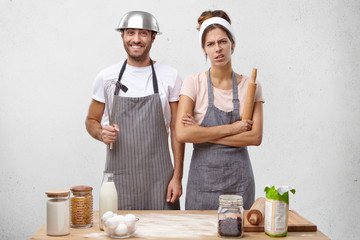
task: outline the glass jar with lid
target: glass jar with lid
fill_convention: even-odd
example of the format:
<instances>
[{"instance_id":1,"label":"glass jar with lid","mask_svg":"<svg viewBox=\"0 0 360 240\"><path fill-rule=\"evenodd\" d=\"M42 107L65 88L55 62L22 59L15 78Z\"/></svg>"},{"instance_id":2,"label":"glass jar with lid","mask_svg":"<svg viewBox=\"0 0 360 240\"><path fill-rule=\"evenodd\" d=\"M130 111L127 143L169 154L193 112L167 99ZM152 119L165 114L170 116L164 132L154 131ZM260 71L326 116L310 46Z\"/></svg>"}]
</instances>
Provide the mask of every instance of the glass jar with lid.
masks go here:
<instances>
[{"instance_id":1,"label":"glass jar with lid","mask_svg":"<svg viewBox=\"0 0 360 240\"><path fill-rule=\"evenodd\" d=\"M52 236L59 236L66 235L70 233L70 218L69 195L69 190L60 190L58 191L46 191L47 199L47 205L46 212L47 216L46 221L46 234Z\"/></svg>"},{"instance_id":2,"label":"glass jar with lid","mask_svg":"<svg viewBox=\"0 0 360 240\"><path fill-rule=\"evenodd\" d=\"M85 186L81 185L82 186L75 186L70 189L71 191L71 208L71 227L76 228L87 228L92 227L93 223L93 201L92 190L93 188L89 186Z\"/></svg>"},{"instance_id":3,"label":"glass jar with lid","mask_svg":"<svg viewBox=\"0 0 360 240\"><path fill-rule=\"evenodd\" d=\"M218 233L219 237L241 238L243 234L243 217L244 213L242 196L236 195L219 195L218 222Z\"/></svg>"}]
</instances>

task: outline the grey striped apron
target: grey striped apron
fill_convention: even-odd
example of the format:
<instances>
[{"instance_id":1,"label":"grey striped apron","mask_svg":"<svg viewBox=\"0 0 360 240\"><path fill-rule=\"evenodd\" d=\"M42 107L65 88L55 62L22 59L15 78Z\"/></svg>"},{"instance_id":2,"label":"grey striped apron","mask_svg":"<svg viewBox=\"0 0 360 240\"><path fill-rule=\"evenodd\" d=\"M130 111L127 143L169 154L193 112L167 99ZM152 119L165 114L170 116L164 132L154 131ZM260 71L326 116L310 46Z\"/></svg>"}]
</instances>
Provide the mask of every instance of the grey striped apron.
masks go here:
<instances>
[{"instance_id":1,"label":"grey striped apron","mask_svg":"<svg viewBox=\"0 0 360 240\"><path fill-rule=\"evenodd\" d=\"M249 209L254 202L255 194L255 185L253 173L247 149L247 147L235 147L205 142L207 143L193 144L193 152L190 167L186 193L186 199L185 208L188 210L214 210L218 208L218 197L223 194L233 194L242 195L245 209ZM207 79L208 85L208 108L203 120L201 126L207 127L230 124L240 119L237 80L233 72L233 111L229 112L222 111L214 106L213 89L209 71Z\"/></svg>"},{"instance_id":2,"label":"grey striped apron","mask_svg":"<svg viewBox=\"0 0 360 240\"><path fill-rule=\"evenodd\" d=\"M106 162L105 171L114 173L115 184L118 192L118 206L119 210L162 210L181 209L178 201L174 204L166 202L167 187L173 173L173 167L171 161L168 144L168 136L165 125L160 97L158 91L157 80L152 61L151 62L153 81L154 94L143 97L122 97L118 95L119 90L123 88L120 82L128 61L125 61L119 74L114 97L113 108L111 115L114 123L119 125L119 131L112 150L108 149Z\"/></svg>"}]
</instances>

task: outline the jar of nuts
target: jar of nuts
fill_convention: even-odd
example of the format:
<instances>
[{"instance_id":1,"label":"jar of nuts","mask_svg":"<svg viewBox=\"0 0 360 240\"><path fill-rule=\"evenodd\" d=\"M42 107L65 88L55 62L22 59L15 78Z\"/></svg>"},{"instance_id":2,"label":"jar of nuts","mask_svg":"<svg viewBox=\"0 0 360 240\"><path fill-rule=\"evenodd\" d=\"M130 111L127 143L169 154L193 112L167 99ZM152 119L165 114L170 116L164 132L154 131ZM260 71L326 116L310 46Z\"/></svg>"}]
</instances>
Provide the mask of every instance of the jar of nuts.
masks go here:
<instances>
[{"instance_id":1,"label":"jar of nuts","mask_svg":"<svg viewBox=\"0 0 360 240\"><path fill-rule=\"evenodd\" d=\"M218 222L218 234L220 237L241 238L243 234L243 212L244 214L243 206L243 201L242 196L236 195L219 195Z\"/></svg>"},{"instance_id":2,"label":"jar of nuts","mask_svg":"<svg viewBox=\"0 0 360 240\"><path fill-rule=\"evenodd\" d=\"M74 228L87 228L92 227L93 223L93 201L92 190L93 188L89 186L85 186L81 185L82 186L75 186L71 188L70 206L71 212L71 221L70 225Z\"/></svg>"}]
</instances>

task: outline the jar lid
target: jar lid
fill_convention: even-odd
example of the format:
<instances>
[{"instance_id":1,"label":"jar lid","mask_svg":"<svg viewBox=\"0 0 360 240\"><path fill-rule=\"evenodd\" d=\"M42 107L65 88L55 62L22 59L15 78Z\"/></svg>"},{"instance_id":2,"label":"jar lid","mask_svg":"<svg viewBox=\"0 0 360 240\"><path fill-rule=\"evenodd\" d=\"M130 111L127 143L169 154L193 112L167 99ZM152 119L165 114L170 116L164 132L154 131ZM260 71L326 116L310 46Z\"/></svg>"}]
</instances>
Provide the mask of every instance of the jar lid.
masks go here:
<instances>
[{"instance_id":1,"label":"jar lid","mask_svg":"<svg viewBox=\"0 0 360 240\"><path fill-rule=\"evenodd\" d=\"M238 195L220 195L219 198L219 204L222 205L243 205L243 200L242 196Z\"/></svg>"},{"instance_id":2,"label":"jar lid","mask_svg":"<svg viewBox=\"0 0 360 240\"><path fill-rule=\"evenodd\" d=\"M44 192L46 193L48 197L68 197L69 195L69 191L67 190L50 190L52 191L48 191Z\"/></svg>"},{"instance_id":3,"label":"jar lid","mask_svg":"<svg viewBox=\"0 0 360 240\"><path fill-rule=\"evenodd\" d=\"M89 186L81 185L77 186L70 187L72 188L70 190L73 192L88 192L93 190L93 188Z\"/></svg>"}]
</instances>

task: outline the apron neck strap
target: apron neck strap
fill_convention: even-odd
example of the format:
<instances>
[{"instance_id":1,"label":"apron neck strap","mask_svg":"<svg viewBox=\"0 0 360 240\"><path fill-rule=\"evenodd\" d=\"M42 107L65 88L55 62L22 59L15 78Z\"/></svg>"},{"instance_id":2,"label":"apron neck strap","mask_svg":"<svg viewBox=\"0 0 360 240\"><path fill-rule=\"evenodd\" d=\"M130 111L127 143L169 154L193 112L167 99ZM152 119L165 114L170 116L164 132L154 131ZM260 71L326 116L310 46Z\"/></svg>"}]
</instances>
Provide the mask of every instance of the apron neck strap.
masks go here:
<instances>
[{"instance_id":1,"label":"apron neck strap","mask_svg":"<svg viewBox=\"0 0 360 240\"><path fill-rule=\"evenodd\" d=\"M233 70L232 73L232 80L233 100L233 109L235 110L239 110L239 104L238 91L236 75L235 74ZM208 81L208 102L209 106L213 106L214 102L213 90L212 83L210 75L210 68L209 67L207 79Z\"/></svg>"},{"instance_id":2,"label":"apron neck strap","mask_svg":"<svg viewBox=\"0 0 360 240\"><path fill-rule=\"evenodd\" d=\"M127 59L126 59L123 64L118 77L118 81L116 82L116 86L115 90L114 95L118 95L120 90L122 87L121 80L124 72L126 68L127 63ZM153 64L153 62L150 58L150 61L152 72L153 85L154 93L158 93L159 92L158 89L157 79Z\"/></svg>"},{"instance_id":3,"label":"apron neck strap","mask_svg":"<svg viewBox=\"0 0 360 240\"><path fill-rule=\"evenodd\" d=\"M159 93L158 88L157 79L153 64L153 62L150 58L150 60L152 71L153 87L155 95L157 93Z\"/></svg>"},{"instance_id":4,"label":"apron neck strap","mask_svg":"<svg viewBox=\"0 0 360 240\"><path fill-rule=\"evenodd\" d=\"M233 105L234 110L240 111L238 110L240 109L239 104L238 89L236 76L234 71L232 72L233 82Z\"/></svg>"}]
</instances>

